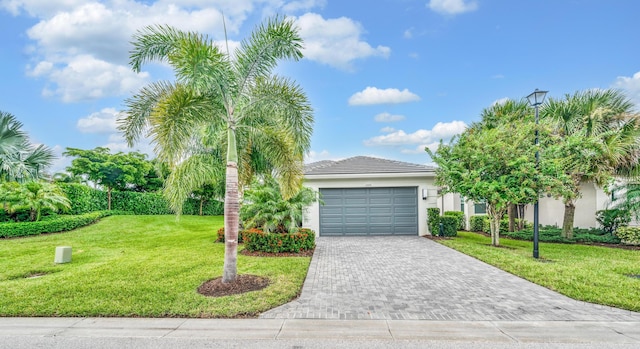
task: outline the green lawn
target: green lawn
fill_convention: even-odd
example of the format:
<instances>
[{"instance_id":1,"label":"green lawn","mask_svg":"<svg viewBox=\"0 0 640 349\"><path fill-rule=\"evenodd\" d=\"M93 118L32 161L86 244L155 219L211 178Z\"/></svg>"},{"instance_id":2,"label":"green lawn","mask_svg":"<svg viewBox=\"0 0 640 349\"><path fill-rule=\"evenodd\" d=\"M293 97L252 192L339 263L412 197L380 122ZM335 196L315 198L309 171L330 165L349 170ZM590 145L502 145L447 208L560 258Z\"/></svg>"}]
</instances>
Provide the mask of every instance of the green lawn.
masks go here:
<instances>
[{"instance_id":1,"label":"green lawn","mask_svg":"<svg viewBox=\"0 0 640 349\"><path fill-rule=\"evenodd\" d=\"M224 245L214 242L217 229L223 225L222 217L182 216L179 222L173 216L113 216L102 219L99 223L70 232L0 241L0 316L133 316L156 317L218 317L251 316L287 302L299 293L310 263L310 257L271 258L238 256L238 273L266 276L272 283L265 289L240 295L215 298L206 297L197 293L196 288L208 279L222 276ZM54 265L55 246L72 245L74 255L70 264ZM28 278L36 273L49 273L43 276Z\"/></svg>"},{"instance_id":2,"label":"green lawn","mask_svg":"<svg viewBox=\"0 0 640 349\"><path fill-rule=\"evenodd\" d=\"M475 233L459 232L458 237L448 240L442 240L438 242L516 275L575 299L636 311L640 311L640 280L626 275L640 275L640 251L633 251L603 247L568 244L541 243L539 247L541 260L532 259L532 242L503 239L499 240L503 248L490 247L490 238Z\"/></svg>"}]
</instances>

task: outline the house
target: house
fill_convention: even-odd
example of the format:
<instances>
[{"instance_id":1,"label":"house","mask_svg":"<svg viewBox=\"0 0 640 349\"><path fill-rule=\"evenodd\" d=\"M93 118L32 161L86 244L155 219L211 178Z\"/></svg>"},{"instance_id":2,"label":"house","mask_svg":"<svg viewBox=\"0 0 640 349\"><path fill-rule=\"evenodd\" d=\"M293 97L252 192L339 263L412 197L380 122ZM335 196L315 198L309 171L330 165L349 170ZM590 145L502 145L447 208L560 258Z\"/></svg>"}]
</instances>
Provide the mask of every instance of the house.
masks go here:
<instances>
[{"instance_id":1,"label":"house","mask_svg":"<svg viewBox=\"0 0 640 349\"><path fill-rule=\"evenodd\" d=\"M323 204L316 202L306 209L303 219L303 226L314 230L318 236L402 235L428 235L426 211L428 207L437 207L437 190L435 183L435 171L433 167L372 157L359 156L337 161L321 161L305 165L305 186L319 192Z\"/></svg>"},{"instance_id":2,"label":"house","mask_svg":"<svg viewBox=\"0 0 640 349\"><path fill-rule=\"evenodd\" d=\"M459 194L449 193L441 196L435 182L435 168L423 165L365 156L357 156L338 161L325 160L305 165L305 186L319 192L324 204L314 203L306 209L303 219L303 226L314 230L318 236L404 235L429 235L426 216L427 208L436 207L442 212L449 211L461 211L465 213L468 228L470 216L487 213L485 204L465 200ZM576 201L576 208L574 226L582 228L596 227L596 211L606 209L610 203L610 195L591 183L583 183L581 187L582 197ZM564 211L563 201L542 195L540 199L539 208L539 216L540 224L562 226ZM533 213L532 204L525 207L525 219L533 222Z\"/></svg>"}]
</instances>

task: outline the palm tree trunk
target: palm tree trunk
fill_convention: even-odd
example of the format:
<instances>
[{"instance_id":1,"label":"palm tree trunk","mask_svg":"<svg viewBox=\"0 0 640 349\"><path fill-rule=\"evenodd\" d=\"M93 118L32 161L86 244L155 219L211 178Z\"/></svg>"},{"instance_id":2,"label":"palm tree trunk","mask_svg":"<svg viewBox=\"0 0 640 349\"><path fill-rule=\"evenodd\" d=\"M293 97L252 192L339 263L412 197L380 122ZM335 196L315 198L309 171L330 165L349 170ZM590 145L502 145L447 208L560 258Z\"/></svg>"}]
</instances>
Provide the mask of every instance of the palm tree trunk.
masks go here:
<instances>
[{"instance_id":1,"label":"palm tree trunk","mask_svg":"<svg viewBox=\"0 0 640 349\"><path fill-rule=\"evenodd\" d=\"M202 216L203 214L203 206L204 200L202 197L200 200L199 215Z\"/></svg>"},{"instance_id":2,"label":"palm tree trunk","mask_svg":"<svg viewBox=\"0 0 640 349\"><path fill-rule=\"evenodd\" d=\"M565 203L565 209L564 213L563 224L562 237L569 239L573 238L573 229L575 213L575 205L572 200Z\"/></svg>"},{"instance_id":3,"label":"palm tree trunk","mask_svg":"<svg viewBox=\"0 0 640 349\"><path fill-rule=\"evenodd\" d=\"M239 221L239 202L238 185L239 181L238 176L236 138L234 129L228 128L228 144L226 174L226 185L224 211L225 239L225 251L222 283L235 282L237 274L237 254Z\"/></svg>"}]
</instances>

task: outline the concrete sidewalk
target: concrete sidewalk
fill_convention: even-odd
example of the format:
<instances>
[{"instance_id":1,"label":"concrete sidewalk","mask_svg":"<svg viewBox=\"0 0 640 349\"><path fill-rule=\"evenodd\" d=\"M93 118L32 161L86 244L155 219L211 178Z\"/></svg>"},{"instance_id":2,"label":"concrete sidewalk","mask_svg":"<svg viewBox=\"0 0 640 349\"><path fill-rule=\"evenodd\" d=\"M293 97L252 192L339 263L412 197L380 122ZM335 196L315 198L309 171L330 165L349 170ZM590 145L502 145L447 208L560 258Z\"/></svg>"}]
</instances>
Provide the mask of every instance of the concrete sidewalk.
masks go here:
<instances>
[{"instance_id":1,"label":"concrete sidewalk","mask_svg":"<svg viewBox=\"0 0 640 349\"><path fill-rule=\"evenodd\" d=\"M0 318L0 345L17 342L26 343L34 339L94 338L181 339L202 339L227 341L238 340L268 340L275 344L301 340L321 340L320 344L328 340L356 343L362 340L391 344L405 341L423 343L427 341L444 342L511 344L543 343L588 344L598 346L640 347L640 322L539 321L429 321L407 320L319 320L297 319L216 319L142 318Z\"/></svg>"}]
</instances>

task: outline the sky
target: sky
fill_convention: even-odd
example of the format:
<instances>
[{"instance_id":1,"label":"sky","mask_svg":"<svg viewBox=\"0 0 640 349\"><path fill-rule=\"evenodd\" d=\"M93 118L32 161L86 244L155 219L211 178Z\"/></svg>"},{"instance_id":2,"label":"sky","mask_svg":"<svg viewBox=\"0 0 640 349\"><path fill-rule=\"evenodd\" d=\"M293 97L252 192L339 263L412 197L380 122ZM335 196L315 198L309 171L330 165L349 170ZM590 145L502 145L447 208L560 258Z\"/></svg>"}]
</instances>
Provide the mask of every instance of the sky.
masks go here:
<instances>
[{"instance_id":1,"label":"sky","mask_svg":"<svg viewBox=\"0 0 640 349\"><path fill-rule=\"evenodd\" d=\"M34 143L48 145L59 155L50 172L62 171L71 161L60 154L68 147L91 149L103 145L115 151L141 151L153 157L153 147L146 139L129 149L116 129L117 116L124 108L124 100L150 81L173 79L172 71L163 64L148 64L137 74L128 66L131 36L139 29L152 24L168 24L183 30L201 32L220 42L224 42L223 13L232 50L264 19L279 13L294 19L304 41L304 58L297 62L282 62L275 71L298 82L308 95L314 110L315 123L311 149L305 161L336 160L362 155L429 165L430 161L424 147L435 149L440 140L446 142L479 118L483 109L508 98L520 100L537 88L549 91L548 98L559 98L582 90L613 88L621 89L640 107L640 20L640 0L549 0L527 1L499 0L100 0L0 0L0 110L17 116Z\"/></svg>"}]
</instances>

